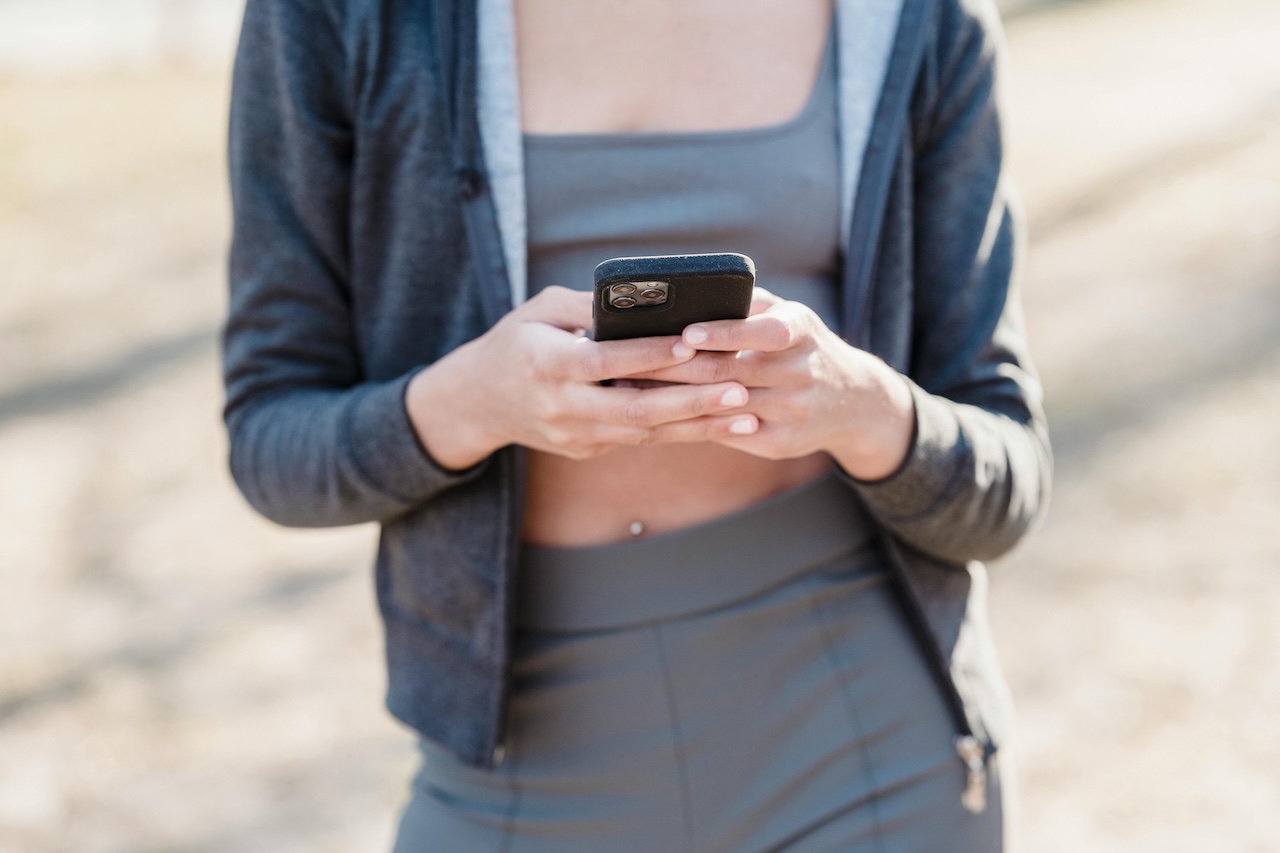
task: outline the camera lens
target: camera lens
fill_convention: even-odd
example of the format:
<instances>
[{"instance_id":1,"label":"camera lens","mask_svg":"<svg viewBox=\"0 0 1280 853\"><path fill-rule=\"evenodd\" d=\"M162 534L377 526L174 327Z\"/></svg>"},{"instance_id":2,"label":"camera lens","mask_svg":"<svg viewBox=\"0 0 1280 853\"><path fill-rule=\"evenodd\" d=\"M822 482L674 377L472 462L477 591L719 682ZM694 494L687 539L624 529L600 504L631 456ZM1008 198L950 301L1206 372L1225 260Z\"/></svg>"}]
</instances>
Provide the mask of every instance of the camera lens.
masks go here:
<instances>
[{"instance_id":1,"label":"camera lens","mask_svg":"<svg viewBox=\"0 0 1280 853\"><path fill-rule=\"evenodd\" d=\"M665 292L663 290L656 288L650 288L641 292L641 297L648 300L660 300L665 296Z\"/></svg>"},{"instance_id":2,"label":"camera lens","mask_svg":"<svg viewBox=\"0 0 1280 853\"><path fill-rule=\"evenodd\" d=\"M637 303L637 300L633 297L623 295L625 296L616 296L612 299L611 303L613 307L623 309L634 307Z\"/></svg>"},{"instance_id":3,"label":"camera lens","mask_svg":"<svg viewBox=\"0 0 1280 853\"><path fill-rule=\"evenodd\" d=\"M612 286L611 291L614 296L624 296L634 294L637 289L634 284L624 283Z\"/></svg>"}]
</instances>

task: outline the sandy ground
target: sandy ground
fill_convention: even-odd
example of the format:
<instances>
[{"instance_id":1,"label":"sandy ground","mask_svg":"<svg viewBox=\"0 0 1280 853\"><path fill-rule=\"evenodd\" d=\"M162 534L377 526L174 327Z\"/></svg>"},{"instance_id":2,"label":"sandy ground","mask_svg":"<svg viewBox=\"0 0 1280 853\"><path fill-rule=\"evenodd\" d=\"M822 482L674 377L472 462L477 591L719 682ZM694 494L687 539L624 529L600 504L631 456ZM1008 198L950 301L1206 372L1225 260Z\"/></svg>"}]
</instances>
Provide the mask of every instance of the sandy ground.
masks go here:
<instances>
[{"instance_id":1,"label":"sandy ground","mask_svg":"<svg viewBox=\"0 0 1280 853\"><path fill-rule=\"evenodd\" d=\"M373 530L283 531L253 516L226 476L215 346L229 218L221 161L226 72L167 70L58 78L0 78L0 852L263 853L387 850L412 763L412 738L381 710L381 650L368 567ZM993 619L1020 712L1021 834L1025 851L1280 851L1280 441L1280 51L1280 5L1273 0L1098 0L1058 6L1011 20L1013 161L1034 230L1023 298L1048 394L1060 469L1052 516L1037 536L993 571Z\"/></svg>"}]
</instances>

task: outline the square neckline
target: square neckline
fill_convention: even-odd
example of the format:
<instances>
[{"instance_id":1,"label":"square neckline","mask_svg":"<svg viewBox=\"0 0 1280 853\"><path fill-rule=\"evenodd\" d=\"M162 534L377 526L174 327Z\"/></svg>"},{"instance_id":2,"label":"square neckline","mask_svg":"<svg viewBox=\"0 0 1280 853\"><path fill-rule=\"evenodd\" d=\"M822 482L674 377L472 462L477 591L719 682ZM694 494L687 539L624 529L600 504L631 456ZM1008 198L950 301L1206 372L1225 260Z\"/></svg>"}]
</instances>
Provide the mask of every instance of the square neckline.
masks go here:
<instances>
[{"instance_id":1,"label":"square neckline","mask_svg":"<svg viewBox=\"0 0 1280 853\"><path fill-rule=\"evenodd\" d=\"M766 137L787 132L803 124L817 108L824 86L836 81L835 57L836 23L832 15L816 77L805 102L797 113L777 123L749 127L717 130L588 132L560 133L539 133L521 132L524 145L545 146L620 145L635 145L719 142Z\"/></svg>"}]
</instances>

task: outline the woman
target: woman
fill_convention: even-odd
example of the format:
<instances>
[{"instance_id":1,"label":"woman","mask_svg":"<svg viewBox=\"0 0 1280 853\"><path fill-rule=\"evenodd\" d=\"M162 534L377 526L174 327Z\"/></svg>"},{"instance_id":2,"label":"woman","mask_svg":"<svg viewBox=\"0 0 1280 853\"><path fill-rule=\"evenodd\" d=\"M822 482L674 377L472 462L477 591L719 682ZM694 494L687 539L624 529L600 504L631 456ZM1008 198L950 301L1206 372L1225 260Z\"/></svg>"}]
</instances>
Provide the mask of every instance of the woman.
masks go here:
<instances>
[{"instance_id":1,"label":"woman","mask_svg":"<svg viewBox=\"0 0 1280 853\"><path fill-rule=\"evenodd\" d=\"M279 523L306 526L381 522L376 584L386 631L390 711L423 734L424 763L402 821L397 850L1002 850L1007 697L986 629L984 560L1008 551L1041 513L1050 478L1048 442L1010 279L1017 247L995 103L996 20L990 5L966 0L734 0L366 0L249 0L236 71L230 138L235 224L225 356L232 474L252 505ZM756 258L761 286L750 319L691 325L679 338L589 341L591 267L610 256L738 250Z\"/></svg>"}]
</instances>

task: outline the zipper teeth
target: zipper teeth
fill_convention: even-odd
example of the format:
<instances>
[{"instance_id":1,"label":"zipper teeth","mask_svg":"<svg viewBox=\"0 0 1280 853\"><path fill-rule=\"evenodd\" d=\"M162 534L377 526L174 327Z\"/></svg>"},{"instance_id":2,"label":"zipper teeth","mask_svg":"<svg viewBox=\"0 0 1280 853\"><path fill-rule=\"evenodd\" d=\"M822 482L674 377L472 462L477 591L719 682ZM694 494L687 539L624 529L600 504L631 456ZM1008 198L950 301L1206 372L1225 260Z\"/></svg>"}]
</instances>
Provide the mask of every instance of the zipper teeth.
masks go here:
<instances>
[{"instance_id":1,"label":"zipper teeth","mask_svg":"<svg viewBox=\"0 0 1280 853\"><path fill-rule=\"evenodd\" d=\"M964 709L963 699L950 675L949 668L926 620L921 605L907 585L901 554L887 533L882 532L881 540L888 555L895 587L908 623L947 702L958 734L953 743L956 754L965 767L965 784L960 797L962 807L971 814L982 814L987 808L987 784L986 759L990 748L975 736Z\"/></svg>"},{"instance_id":2,"label":"zipper teeth","mask_svg":"<svg viewBox=\"0 0 1280 853\"><path fill-rule=\"evenodd\" d=\"M964 704L919 603L905 581L902 557L888 533L882 529L880 538L894 578L894 586L909 626L944 697L959 736L973 739L974 734L964 709ZM896 126L892 119L900 109L906 111L909 88L902 67L912 71L918 67L917 57L922 47L925 28L917 27L914 41L906 48L902 43L901 29L912 25L907 16L914 11L921 17L919 4L907 2L902 9L896 45L891 53L883 87L884 93L893 92L896 102L890 106L887 96L883 98L874 115L872 130L867 142L868 154L862 165L862 173L875 173L871 168L872 158L897 156L897 146L891 147L886 143L899 138L891 132ZM875 266L879 253L878 239L875 248L855 271L853 294L856 302L849 320L860 345L870 349L870 297ZM851 217L851 235L869 207L879 211L886 199L891 178L878 188L871 187L865 182L860 182ZM882 130L887 117L889 132Z\"/></svg>"},{"instance_id":3,"label":"zipper teeth","mask_svg":"<svg viewBox=\"0 0 1280 853\"><path fill-rule=\"evenodd\" d=\"M922 608L909 588L904 576L901 556L888 534L882 531L881 538L894 578L894 586L911 630L918 646L926 658L926 662L943 694L958 734L977 742L965 711L963 700L950 675L949 669L927 623Z\"/></svg>"},{"instance_id":4,"label":"zipper teeth","mask_svg":"<svg viewBox=\"0 0 1280 853\"><path fill-rule=\"evenodd\" d=\"M511 523L511 531L507 544L507 552L503 561L505 608L502 643L503 665L501 680L496 691L497 707L494 712L495 724L492 736L491 766L496 768L505 760L507 751L505 741L511 683L510 639L513 632L515 608L515 578L518 543L519 519L523 511L524 457L519 449L512 447L500 452L504 478L509 496L508 516Z\"/></svg>"}]
</instances>

